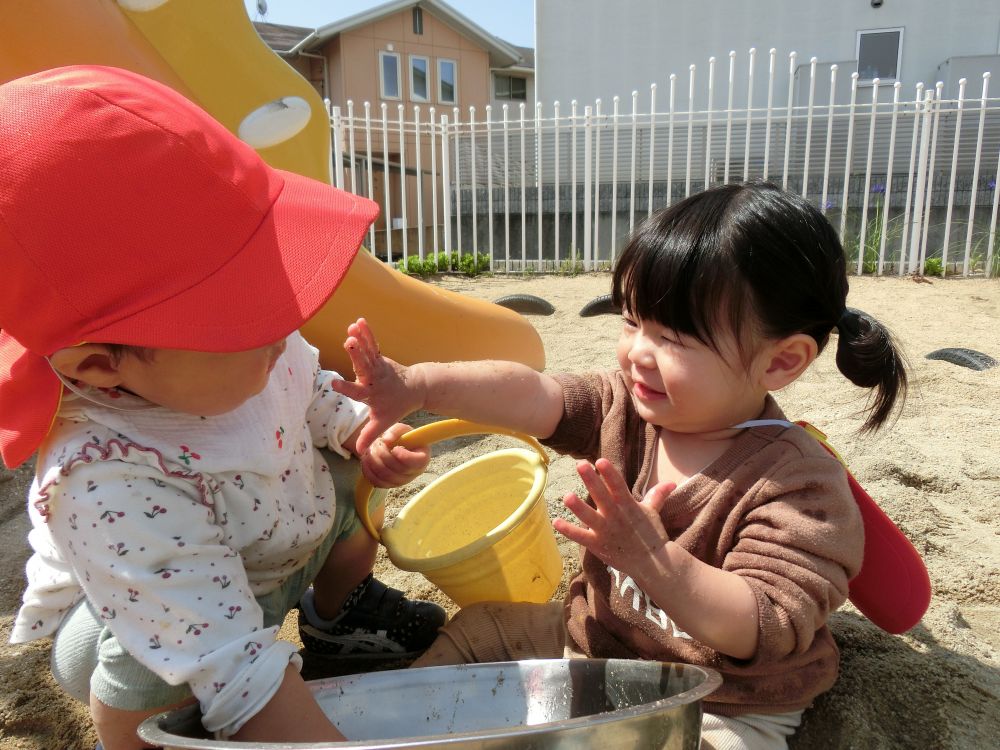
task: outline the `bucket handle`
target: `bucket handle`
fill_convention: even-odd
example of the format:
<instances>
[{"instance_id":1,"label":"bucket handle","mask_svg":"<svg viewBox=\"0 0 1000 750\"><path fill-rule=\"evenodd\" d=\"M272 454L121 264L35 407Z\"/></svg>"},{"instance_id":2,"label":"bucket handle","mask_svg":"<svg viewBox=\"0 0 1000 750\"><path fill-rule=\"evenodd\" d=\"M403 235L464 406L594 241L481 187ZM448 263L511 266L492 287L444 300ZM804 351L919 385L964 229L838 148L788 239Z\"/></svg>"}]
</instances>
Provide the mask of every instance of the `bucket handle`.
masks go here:
<instances>
[{"instance_id":1,"label":"bucket handle","mask_svg":"<svg viewBox=\"0 0 1000 750\"><path fill-rule=\"evenodd\" d=\"M538 441L529 435L502 427L488 425L457 419L449 419L435 422L413 429L400 437L397 444L407 448L431 444L456 437L480 434L502 434L522 441L537 452L544 466L549 464L548 455ZM355 507L359 518L363 526L374 539L381 542L381 536L370 519L369 508L370 496L374 489L370 482L361 474L358 479L355 490Z\"/></svg>"}]
</instances>

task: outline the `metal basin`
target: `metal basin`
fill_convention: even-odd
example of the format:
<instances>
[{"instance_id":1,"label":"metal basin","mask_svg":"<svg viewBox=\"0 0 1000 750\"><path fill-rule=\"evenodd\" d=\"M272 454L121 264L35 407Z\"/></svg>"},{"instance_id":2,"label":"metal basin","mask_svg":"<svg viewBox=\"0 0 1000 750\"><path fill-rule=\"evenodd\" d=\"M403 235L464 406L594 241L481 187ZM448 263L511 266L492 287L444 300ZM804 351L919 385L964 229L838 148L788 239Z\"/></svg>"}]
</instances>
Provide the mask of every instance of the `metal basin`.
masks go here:
<instances>
[{"instance_id":1,"label":"metal basin","mask_svg":"<svg viewBox=\"0 0 1000 750\"><path fill-rule=\"evenodd\" d=\"M697 750L700 739L701 700L721 685L721 677L713 670L686 665L634 660L550 659L396 670L318 680L309 683L321 707L350 742L249 744L209 739L202 727L196 705L154 716L139 726L140 737L167 750L232 750L345 749L445 748L449 750L547 750L627 748L631 749Z\"/></svg>"}]
</instances>

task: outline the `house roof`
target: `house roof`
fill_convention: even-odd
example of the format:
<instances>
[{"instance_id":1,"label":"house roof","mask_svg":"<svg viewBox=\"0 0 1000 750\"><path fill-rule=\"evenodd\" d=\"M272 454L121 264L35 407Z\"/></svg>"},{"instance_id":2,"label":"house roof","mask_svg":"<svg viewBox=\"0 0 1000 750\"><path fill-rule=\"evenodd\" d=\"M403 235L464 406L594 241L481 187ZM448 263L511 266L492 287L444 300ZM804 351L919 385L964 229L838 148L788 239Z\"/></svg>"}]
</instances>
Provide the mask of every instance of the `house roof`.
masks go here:
<instances>
[{"instance_id":1,"label":"house roof","mask_svg":"<svg viewBox=\"0 0 1000 750\"><path fill-rule=\"evenodd\" d=\"M521 60L512 67L534 71L535 61L535 52L534 48L511 45L521 56Z\"/></svg>"},{"instance_id":2,"label":"house roof","mask_svg":"<svg viewBox=\"0 0 1000 750\"><path fill-rule=\"evenodd\" d=\"M313 32L312 28L294 26L265 22L253 22L254 27L261 38L272 50L279 54L288 53L300 42Z\"/></svg>"},{"instance_id":3,"label":"house roof","mask_svg":"<svg viewBox=\"0 0 1000 750\"><path fill-rule=\"evenodd\" d=\"M290 51L294 53L309 50L322 45L335 36L339 34L370 23L384 17L418 5L465 36L479 43L489 52L492 66L503 67L522 64L522 56L518 48L496 37L441 0L392 0L373 8L318 28L296 44Z\"/></svg>"}]
</instances>

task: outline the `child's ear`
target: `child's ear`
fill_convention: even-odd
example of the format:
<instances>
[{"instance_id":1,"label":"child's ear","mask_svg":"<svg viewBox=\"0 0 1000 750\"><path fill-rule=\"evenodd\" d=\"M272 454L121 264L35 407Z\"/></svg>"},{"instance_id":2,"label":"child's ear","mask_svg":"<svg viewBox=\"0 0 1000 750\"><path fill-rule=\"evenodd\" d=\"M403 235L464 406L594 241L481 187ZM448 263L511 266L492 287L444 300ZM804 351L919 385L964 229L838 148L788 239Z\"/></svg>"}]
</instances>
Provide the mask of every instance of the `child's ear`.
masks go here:
<instances>
[{"instance_id":1,"label":"child's ear","mask_svg":"<svg viewBox=\"0 0 1000 750\"><path fill-rule=\"evenodd\" d=\"M764 355L763 372L761 376L761 384L769 391L776 391L788 385L798 378L816 358L818 354L818 343L808 334L793 334L770 345Z\"/></svg>"},{"instance_id":2,"label":"child's ear","mask_svg":"<svg viewBox=\"0 0 1000 750\"><path fill-rule=\"evenodd\" d=\"M53 368L66 377L95 387L110 388L120 385L122 380L116 361L111 355L107 347L101 344L82 344L77 346L60 349L48 357Z\"/></svg>"}]
</instances>

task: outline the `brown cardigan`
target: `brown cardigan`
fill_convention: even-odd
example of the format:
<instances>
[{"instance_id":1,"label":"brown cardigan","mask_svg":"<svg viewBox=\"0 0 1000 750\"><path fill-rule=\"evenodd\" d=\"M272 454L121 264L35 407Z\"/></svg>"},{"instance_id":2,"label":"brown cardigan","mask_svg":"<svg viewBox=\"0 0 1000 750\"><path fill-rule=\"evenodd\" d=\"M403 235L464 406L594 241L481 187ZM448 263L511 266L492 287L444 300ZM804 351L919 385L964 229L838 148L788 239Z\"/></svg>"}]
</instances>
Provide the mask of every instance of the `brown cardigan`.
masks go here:
<instances>
[{"instance_id":1,"label":"brown cardigan","mask_svg":"<svg viewBox=\"0 0 1000 750\"><path fill-rule=\"evenodd\" d=\"M863 553L863 525L842 466L800 427L767 426L745 429L725 454L674 490L660 516L671 538L700 560L744 577L757 597L760 628L758 650L752 660L733 659L697 642L670 622L668 601L661 607L647 598L625 571L615 571L585 550L581 570L571 583L566 601L567 631L579 650L591 657L648 659L708 666L723 674L723 686L705 701L705 711L724 715L789 712L807 707L816 696L832 687L838 674L839 652L825 623L830 613L846 601L849 579L859 572ZM648 483L657 429L639 418L620 372L557 376L563 386L565 413L554 435L543 442L559 452L591 460L603 456L621 469L637 500ZM785 419L777 404L769 397L760 419Z\"/></svg>"}]
</instances>

